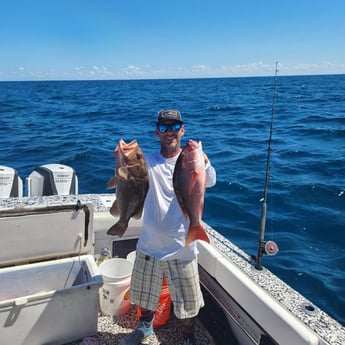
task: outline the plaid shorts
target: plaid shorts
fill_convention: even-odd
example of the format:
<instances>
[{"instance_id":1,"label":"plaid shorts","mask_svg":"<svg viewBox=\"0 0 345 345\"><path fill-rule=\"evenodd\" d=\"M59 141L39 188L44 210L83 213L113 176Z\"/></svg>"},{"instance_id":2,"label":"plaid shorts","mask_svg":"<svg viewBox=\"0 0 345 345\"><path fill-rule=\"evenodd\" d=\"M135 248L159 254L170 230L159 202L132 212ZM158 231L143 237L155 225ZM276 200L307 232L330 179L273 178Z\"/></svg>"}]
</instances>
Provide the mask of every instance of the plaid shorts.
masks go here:
<instances>
[{"instance_id":1,"label":"plaid shorts","mask_svg":"<svg viewBox=\"0 0 345 345\"><path fill-rule=\"evenodd\" d=\"M149 256L138 250L137 251L131 279L130 298L132 302L142 308L155 311L159 305L159 301L162 288L163 278L165 274L171 298L174 308L174 312L177 318L182 319L194 317L198 314L200 308L204 306L204 301L200 287L197 258L192 261L171 260L163 261Z\"/></svg>"}]
</instances>

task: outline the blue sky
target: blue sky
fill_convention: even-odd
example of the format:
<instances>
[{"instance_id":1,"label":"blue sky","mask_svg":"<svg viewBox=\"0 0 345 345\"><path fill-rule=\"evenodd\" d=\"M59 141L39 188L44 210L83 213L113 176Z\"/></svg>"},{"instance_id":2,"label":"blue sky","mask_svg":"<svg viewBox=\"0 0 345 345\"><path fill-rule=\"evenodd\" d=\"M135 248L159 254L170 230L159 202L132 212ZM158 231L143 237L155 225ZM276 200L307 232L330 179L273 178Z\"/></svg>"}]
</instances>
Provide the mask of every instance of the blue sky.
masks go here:
<instances>
[{"instance_id":1,"label":"blue sky","mask_svg":"<svg viewBox=\"0 0 345 345\"><path fill-rule=\"evenodd\" d=\"M275 61L279 61L279 75L289 75L345 73L345 0L288 0L282 1L260 0L0 0L0 80L38 80L172 78L259 76L274 74Z\"/></svg>"}]
</instances>

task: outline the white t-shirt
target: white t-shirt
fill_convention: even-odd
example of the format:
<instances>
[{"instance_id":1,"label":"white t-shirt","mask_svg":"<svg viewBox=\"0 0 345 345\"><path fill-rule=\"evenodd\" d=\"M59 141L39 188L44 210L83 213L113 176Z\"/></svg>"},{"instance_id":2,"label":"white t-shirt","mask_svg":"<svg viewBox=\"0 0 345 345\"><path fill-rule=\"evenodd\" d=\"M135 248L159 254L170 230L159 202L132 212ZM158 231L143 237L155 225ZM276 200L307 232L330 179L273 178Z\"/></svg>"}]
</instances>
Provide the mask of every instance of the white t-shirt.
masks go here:
<instances>
[{"instance_id":1,"label":"white t-shirt","mask_svg":"<svg viewBox=\"0 0 345 345\"><path fill-rule=\"evenodd\" d=\"M159 151L145 156L148 171L149 181L149 187L144 206L143 221L143 228L137 245L138 249L150 256L163 260L179 259L189 261L195 258L198 253L196 242L192 242L188 247L185 247L185 238L187 234L190 220L186 220L180 207L173 188L173 175L175 164L179 155L171 158L165 158ZM211 186L215 184L216 178L216 174L214 169L208 161L206 168L206 186Z\"/></svg>"}]
</instances>

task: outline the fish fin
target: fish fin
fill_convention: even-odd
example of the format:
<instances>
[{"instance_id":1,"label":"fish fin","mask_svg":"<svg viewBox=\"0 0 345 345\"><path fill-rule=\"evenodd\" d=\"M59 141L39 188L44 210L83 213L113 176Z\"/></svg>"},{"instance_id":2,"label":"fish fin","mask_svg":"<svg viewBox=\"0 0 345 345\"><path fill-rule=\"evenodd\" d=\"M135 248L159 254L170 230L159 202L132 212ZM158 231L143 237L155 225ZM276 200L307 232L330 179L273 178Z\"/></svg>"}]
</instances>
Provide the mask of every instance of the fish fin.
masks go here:
<instances>
[{"instance_id":1,"label":"fish fin","mask_svg":"<svg viewBox=\"0 0 345 345\"><path fill-rule=\"evenodd\" d=\"M111 178L108 183L106 188L109 189L115 188L117 185L117 177L115 176Z\"/></svg>"},{"instance_id":2,"label":"fish fin","mask_svg":"<svg viewBox=\"0 0 345 345\"><path fill-rule=\"evenodd\" d=\"M182 208L182 212L186 220L190 219L189 218L188 213L186 209L187 208L182 207L181 210Z\"/></svg>"},{"instance_id":3,"label":"fish fin","mask_svg":"<svg viewBox=\"0 0 345 345\"><path fill-rule=\"evenodd\" d=\"M125 167L120 167L117 172L117 173L119 177L127 180L128 178L128 169Z\"/></svg>"},{"instance_id":4,"label":"fish fin","mask_svg":"<svg viewBox=\"0 0 345 345\"><path fill-rule=\"evenodd\" d=\"M201 224L198 224L198 225L190 227L188 230L188 232L185 243L185 246L187 246L191 243L197 240L202 240L208 242L206 243L210 243L210 242L209 238Z\"/></svg>"},{"instance_id":5,"label":"fish fin","mask_svg":"<svg viewBox=\"0 0 345 345\"><path fill-rule=\"evenodd\" d=\"M116 199L110 209L110 213L114 216L119 216L120 212L119 214L118 204L117 206L117 201Z\"/></svg>"},{"instance_id":6,"label":"fish fin","mask_svg":"<svg viewBox=\"0 0 345 345\"><path fill-rule=\"evenodd\" d=\"M180 207L185 219L188 220L189 218L188 213L183 203L183 201L180 201L179 204Z\"/></svg>"},{"instance_id":7,"label":"fish fin","mask_svg":"<svg viewBox=\"0 0 345 345\"><path fill-rule=\"evenodd\" d=\"M143 209L142 207L139 207L135 213L133 214L133 218L138 219L140 219L142 217Z\"/></svg>"},{"instance_id":8,"label":"fish fin","mask_svg":"<svg viewBox=\"0 0 345 345\"><path fill-rule=\"evenodd\" d=\"M112 226L107 232L108 235L110 235L122 237L126 230L128 226L128 222L125 221L127 220L120 219L117 223Z\"/></svg>"}]
</instances>

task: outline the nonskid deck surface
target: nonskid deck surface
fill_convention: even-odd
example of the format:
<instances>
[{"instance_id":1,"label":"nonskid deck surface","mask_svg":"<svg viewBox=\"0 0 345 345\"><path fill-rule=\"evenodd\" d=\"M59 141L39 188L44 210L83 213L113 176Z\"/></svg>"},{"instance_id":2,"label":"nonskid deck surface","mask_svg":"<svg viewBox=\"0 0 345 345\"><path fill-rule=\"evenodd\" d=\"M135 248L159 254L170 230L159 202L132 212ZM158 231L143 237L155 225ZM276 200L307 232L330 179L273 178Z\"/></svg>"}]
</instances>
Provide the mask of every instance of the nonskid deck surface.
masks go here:
<instances>
[{"instance_id":1,"label":"nonskid deck surface","mask_svg":"<svg viewBox=\"0 0 345 345\"><path fill-rule=\"evenodd\" d=\"M81 340L67 344L65 345L83 345L88 343L92 343L100 345L111 345L118 344L121 339L133 330L137 324L138 320L135 306L134 305L130 308L129 312L124 315L111 317L112 316L100 316L98 320L98 331L96 335L90 338L89 342ZM182 326L180 321L171 313L170 318L167 324L161 328L155 329L154 334L143 341L142 344L149 345L175 345L182 344ZM215 343L200 322L198 321L195 328L196 344L199 345L215 345Z\"/></svg>"}]
</instances>

